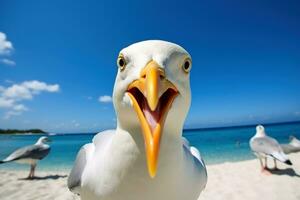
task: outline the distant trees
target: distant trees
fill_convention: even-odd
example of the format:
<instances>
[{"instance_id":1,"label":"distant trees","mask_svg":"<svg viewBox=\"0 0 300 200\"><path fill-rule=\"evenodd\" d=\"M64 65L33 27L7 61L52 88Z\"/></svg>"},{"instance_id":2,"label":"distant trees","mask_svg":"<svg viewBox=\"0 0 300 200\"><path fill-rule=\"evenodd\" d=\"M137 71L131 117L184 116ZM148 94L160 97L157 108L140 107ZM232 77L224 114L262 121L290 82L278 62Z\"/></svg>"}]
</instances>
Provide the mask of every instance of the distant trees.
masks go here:
<instances>
[{"instance_id":1,"label":"distant trees","mask_svg":"<svg viewBox=\"0 0 300 200\"><path fill-rule=\"evenodd\" d=\"M0 129L0 134L9 134L24 133L31 133L35 134L46 133L48 133L40 129L30 129L26 130L10 129Z\"/></svg>"}]
</instances>

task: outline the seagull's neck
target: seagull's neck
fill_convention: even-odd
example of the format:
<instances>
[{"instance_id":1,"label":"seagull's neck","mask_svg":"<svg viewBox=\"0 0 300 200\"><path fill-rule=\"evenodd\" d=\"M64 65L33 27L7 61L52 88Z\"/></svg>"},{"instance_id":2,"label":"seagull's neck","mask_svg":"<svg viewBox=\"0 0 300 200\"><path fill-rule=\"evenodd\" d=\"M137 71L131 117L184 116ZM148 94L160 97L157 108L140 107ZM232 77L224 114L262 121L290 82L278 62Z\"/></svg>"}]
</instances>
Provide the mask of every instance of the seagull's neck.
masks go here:
<instances>
[{"instance_id":1,"label":"seagull's neck","mask_svg":"<svg viewBox=\"0 0 300 200\"><path fill-rule=\"evenodd\" d=\"M48 146L48 145L42 142L42 140L38 140L35 144L36 145Z\"/></svg>"},{"instance_id":2,"label":"seagull's neck","mask_svg":"<svg viewBox=\"0 0 300 200\"><path fill-rule=\"evenodd\" d=\"M267 134L263 131L258 131L260 132L256 132L255 137L265 137L266 135Z\"/></svg>"},{"instance_id":3,"label":"seagull's neck","mask_svg":"<svg viewBox=\"0 0 300 200\"><path fill-rule=\"evenodd\" d=\"M39 140L34 144L36 145L40 145L45 144Z\"/></svg>"}]
</instances>

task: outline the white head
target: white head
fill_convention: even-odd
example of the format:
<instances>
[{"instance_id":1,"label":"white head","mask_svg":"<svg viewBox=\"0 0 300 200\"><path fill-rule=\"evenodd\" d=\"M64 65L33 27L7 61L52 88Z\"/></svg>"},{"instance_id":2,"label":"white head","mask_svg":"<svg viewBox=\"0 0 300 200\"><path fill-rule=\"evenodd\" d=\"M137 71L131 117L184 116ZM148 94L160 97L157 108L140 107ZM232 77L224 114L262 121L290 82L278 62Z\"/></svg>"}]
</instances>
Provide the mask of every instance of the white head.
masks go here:
<instances>
[{"instance_id":1,"label":"white head","mask_svg":"<svg viewBox=\"0 0 300 200\"><path fill-rule=\"evenodd\" d=\"M48 137L44 136L41 137L37 140L36 144L46 144L46 143L51 141Z\"/></svg>"},{"instance_id":2,"label":"white head","mask_svg":"<svg viewBox=\"0 0 300 200\"><path fill-rule=\"evenodd\" d=\"M175 44L169 42L153 40L136 43L120 51L117 61L119 68L114 87L113 98L114 105L118 118L118 127L128 131L142 129L145 145L149 172L152 177L155 176L160 142L162 134L168 134L172 137L176 137L181 138L184 121L189 109L191 100L190 81L191 58L187 51Z\"/></svg>"},{"instance_id":3,"label":"white head","mask_svg":"<svg viewBox=\"0 0 300 200\"><path fill-rule=\"evenodd\" d=\"M257 127L256 125L256 136L261 137L266 136L265 129L262 125L258 125Z\"/></svg>"}]
</instances>

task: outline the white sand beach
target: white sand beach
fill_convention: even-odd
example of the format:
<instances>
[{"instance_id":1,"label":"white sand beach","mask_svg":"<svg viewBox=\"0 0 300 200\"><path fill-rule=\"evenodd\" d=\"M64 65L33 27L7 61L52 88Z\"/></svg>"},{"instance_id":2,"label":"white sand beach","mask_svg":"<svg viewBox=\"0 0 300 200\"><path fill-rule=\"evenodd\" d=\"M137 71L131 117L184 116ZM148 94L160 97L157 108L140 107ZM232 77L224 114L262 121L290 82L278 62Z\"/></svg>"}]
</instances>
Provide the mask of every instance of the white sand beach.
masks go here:
<instances>
[{"instance_id":1,"label":"white sand beach","mask_svg":"<svg viewBox=\"0 0 300 200\"><path fill-rule=\"evenodd\" d=\"M242 200L254 200L258 199L271 200L283 200L281 199L294 200L300 200L300 152L288 155L293 163L292 167L281 164L277 166L283 170L277 171L272 171L271 175L261 174L258 160L252 160L233 163L226 163L207 166L208 170L208 183L206 188L201 195L199 200ZM80 198L68 191L66 184L68 172L55 172L37 171L36 175L38 178L34 180L21 180L28 175L28 171L16 171L0 169L0 200L33 200L37 199L42 200L75 200ZM271 160L269 162L270 167L274 166Z\"/></svg>"},{"instance_id":2,"label":"white sand beach","mask_svg":"<svg viewBox=\"0 0 300 200\"><path fill-rule=\"evenodd\" d=\"M234 163L227 163L208 166L208 184L198 200L272 200L300 200L300 153L296 153L288 155L293 164L293 167L277 162L280 171L272 171L271 175L261 174L259 162L257 159L253 160L245 161ZM269 159L268 164L269 167L273 167L273 161Z\"/></svg>"}]
</instances>

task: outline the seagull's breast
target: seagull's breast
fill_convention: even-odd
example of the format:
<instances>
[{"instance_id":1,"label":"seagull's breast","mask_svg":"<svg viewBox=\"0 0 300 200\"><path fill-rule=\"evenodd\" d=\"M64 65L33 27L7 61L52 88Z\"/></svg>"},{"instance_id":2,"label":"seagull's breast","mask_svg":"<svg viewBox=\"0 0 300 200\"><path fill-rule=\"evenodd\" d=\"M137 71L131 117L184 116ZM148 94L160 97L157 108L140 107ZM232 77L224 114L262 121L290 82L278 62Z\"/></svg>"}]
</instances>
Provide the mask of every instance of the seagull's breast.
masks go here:
<instances>
[{"instance_id":1,"label":"seagull's breast","mask_svg":"<svg viewBox=\"0 0 300 200\"><path fill-rule=\"evenodd\" d=\"M92 144L92 148L89 154L86 166L82 176L82 190L81 195L82 199L99 199L100 196L102 200L103 199L109 199L109 197L116 193L115 191L120 189L122 184L127 179L123 178L128 174L129 169L134 166L136 166L136 161L140 155L139 149L129 133L119 130L110 138L106 140L98 142L96 138Z\"/></svg>"},{"instance_id":2,"label":"seagull's breast","mask_svg":"<svg viewBox=\"0 0 300 200\"><path fill-rule=\"evenodd\" d=\"M106 144L104 149L96 145L93 154L89 159L87 166L83 175L83 183L82 187L81 198L91 200L95 199L108 200L114 200L118 199L127 200L150 200L154 199L163 200L169 199L176 200L196 200L199 196L203 175L196 163L193 157L185 152L182 146L168 145L162 145L157 175L154 179L150 177L147 170L146 159L143 144L139 144L139 138L132 138L132 134L122 131L115 134L111 141ZM167 143L168 141L163 140L162 143ZM101 148L101 152L96 148ZM141 142L143 141L141 136ZM141 133L136 133L141 135Z\"/></svg>"}]
</instances>

